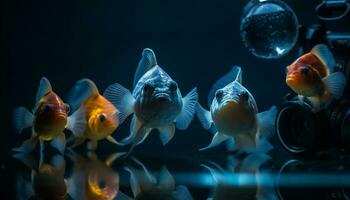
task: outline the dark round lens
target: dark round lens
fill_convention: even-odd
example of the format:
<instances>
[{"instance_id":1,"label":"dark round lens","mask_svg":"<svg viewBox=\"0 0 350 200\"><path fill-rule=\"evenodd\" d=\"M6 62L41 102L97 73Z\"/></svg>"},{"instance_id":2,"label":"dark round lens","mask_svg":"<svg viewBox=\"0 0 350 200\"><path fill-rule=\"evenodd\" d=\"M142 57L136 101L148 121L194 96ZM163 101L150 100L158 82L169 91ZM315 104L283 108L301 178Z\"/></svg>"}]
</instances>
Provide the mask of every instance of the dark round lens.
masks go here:
<instances>
[{"instance_id":1,"label":"dark round lens","mask_svg":"<svg viewBox=\"0 0 350 200\"><path fill-rule=\"evenodd\" d=\"M173 92L177 90L177 88L178 88L176 83L175 82L171 82L169 87L170 91L172 91Z\"/></svg>"},{"instance_id":2,"label":"dark round lens","mask_svg":"<svg viewBox=\"0 0 350 200\"><path fill-rule=\"evenodd\" d=\"M309 105L304 104L299 102L289 102L278 112L276 120L276 131L279 140L284 148L288 151L296 154L303 153L307 151L312 149L317 139L318 132L317 131L317 120Z\"/></svg>"}]
</instances>

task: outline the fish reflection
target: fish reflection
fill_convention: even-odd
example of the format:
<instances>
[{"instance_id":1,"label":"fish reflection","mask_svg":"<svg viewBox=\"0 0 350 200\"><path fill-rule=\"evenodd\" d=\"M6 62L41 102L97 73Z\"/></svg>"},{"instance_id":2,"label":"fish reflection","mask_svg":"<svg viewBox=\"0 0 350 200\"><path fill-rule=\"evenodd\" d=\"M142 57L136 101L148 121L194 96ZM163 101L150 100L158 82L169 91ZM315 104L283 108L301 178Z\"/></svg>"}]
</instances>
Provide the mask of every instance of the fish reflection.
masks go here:
<instances>
[{"instance_id":1,"label":"fish reflection","mask_svg":"<svg viewBox=\"0 0 350 200\"><path fill-rule=\"evenodd\" d=\"M28 167L32 170L31 176L31 180L26 180L23 174L18 176L16 181L17 199L21 200L25 200L29 199L34 196L38 199L63 200L68 199L67 190L67 186L66 181L64 177L65 169L65 160L61 155L57 155L53 156L49 162L41 162L38 167L36 160L30 155L24 154L15 154L14 157L20 160Z\"/></svg>"},{"instance_id":2,"label":"fish reflection","mask_svg":"<svg viewBox=\"0 0 350 200\"><path fill-rule=\"evenodd\" d=\"M226 170L222 169L220 166L215 163L211 162L208 164L202 164L203 167L210 171L216 186L210 198L207 199L220 200L235 199L246 200L256 199L263 200L273 200L278 199L272 186L266 186L261 182L265 183L269 181L273 182L273 180L267 180L267 176L261 177L259 167L270 159L270 155L255 153L256 154L251 154L242 160L237 159L233 157L229 157L229 163Z\"/></svg>"},{"instance_id":3,"label":"fish reflection","mask_svg":"<svg viewBox=\"0 0 350 200\"><path fill-rule=\"evenodd\" d=\"M119 174L111 168L112 163L123 154L121 153L116 153L111 155L104 161L98 160L96 154L92 153L88 156L89 158L87 159L77 154L77 153L72 152L68 155L74 163L73 171L72 175L68 181L68 191L71 196L74 200L109 200L113 199L117 196L119 189Z\"/></svg>"},{"instance_id":4,"label":"fish reflection","mask_svg":"<svg viewBox=\"0 0 350 200\"><path fill-rule=\"evenodd\" d=\"M141 162L135 159L133 159L141 168L140 170L130 166L123 168L130 173L130 183L134 198L129 198L131 197L124 196L124 200L138 199L147 200L191 200L193 199L186 186L176 186L173 177L164 165L162 169L159 173L157 178L153 176Z\"/></svg>"}]
</instances>

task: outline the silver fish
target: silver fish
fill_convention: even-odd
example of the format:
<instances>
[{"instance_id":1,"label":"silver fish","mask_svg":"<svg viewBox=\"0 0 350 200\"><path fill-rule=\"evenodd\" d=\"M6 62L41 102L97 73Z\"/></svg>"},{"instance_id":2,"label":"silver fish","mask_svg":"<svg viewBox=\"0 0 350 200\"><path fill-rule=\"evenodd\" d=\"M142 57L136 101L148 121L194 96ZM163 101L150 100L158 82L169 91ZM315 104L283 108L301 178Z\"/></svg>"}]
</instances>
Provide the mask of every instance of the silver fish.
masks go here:
<instances>
[{"instance_id":1,"label":"silver fish","mask_svg":"<svg viewBox=\"0 0 350 200\"><path fill-rule=\"evenodd\" d=\"M236 65L231 71L216 82L210 91L209 98L210 111L205 110L198 102L197 107L197 116L205 129L210 129L214 123L216 129L215 134L210 144L205 148L199 150L203 150L214 147L225 141L229 140L229 145L231 149L233 148L242 150L247 148L254 149L257 147L258 142L260 150L270 150L271 146L263 136L269 137L274 131L274 117L276 113L276 108L272 107L269 111L257 114L257 105L253 96L242 84L242 69Z\"/></svg>"},{"instance_id":2,"label":"silver fish","mask_svg":"<svg viewBox=\"0 0 350 200\"><path fill-rule=\"evenodd\" d=\"M130 135L119 143L125 145L132 143L129 153L133 150L134 147L144 141L152 129L158 129L160 133L160 138L164 146L173 138L175 131L175 127L182 130L188 127L193 118L198 98L196 87L183 98L176 82L158 65L154 52L147 48L142 51L142 57L138 65L134 79L134 89L132 93L127 89L117 83L110 85L104 93L104 96L115 105L119 110L118 117L121 124L128 116L134 113L131 123Z\"/></svg>"},{"instance_id":3,"label":"silver fish","mask_svg":"<svg viewBox=\"0 0 350 200\"><path fill-rule=\"evenodd\" d=\"M132 192L134 197L132 198L125 195L121 196L123 200L143 199L162 200L193 200L191 195L186 186L182 185L177 186L173 177L164 165L162 169L158 174L158 177L154 176L138 159L133 158L133 161L138 164L141 169L132 167L129 165L123 168L130 173L130 184Z\"/></svg>"}]
</instances>

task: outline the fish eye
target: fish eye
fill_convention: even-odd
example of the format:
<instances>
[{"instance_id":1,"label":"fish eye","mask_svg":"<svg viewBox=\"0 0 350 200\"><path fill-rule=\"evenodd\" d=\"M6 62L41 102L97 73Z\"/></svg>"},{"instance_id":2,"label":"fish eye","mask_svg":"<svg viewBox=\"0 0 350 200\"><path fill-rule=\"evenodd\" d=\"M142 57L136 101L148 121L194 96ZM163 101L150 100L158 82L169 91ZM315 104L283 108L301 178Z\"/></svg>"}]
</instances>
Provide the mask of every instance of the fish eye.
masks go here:
<instances>
[{"instance_id":1,"label":"fish eye","mask_svg":"<svg viewBox=\"0 0 350 200\"><path fill-rule=\"evenodd\" d=\"M70 111L70 106L68 104L64 104L66 105L66 112L69 113Z\"/></svg>"},{"instance_id":2,"label":"fish eye","mask_svg":"<svg viewBox=\"0 0 350 200\"><path fill-rule=\"evenodd\" d=\"M150 83L145 83L144 88L143 87L144 92L152 92L154 88L153 87Z\"/></svg>"},{"instance_id":3,"label":"fish eye","mask_svg":"<svg viewBox=\"0 0 350 200\"><path fill-rule=\"evenodd\" d=\"M178 86L177 87L177 83L176 83L173 81L170 83L169 90L173 92L177 90Z\"/></svg>"},{"instance_id":4,"label":"fish eye","mask_svg":"<svg viewBox=\"0 0 350 200\"><path fill-rule=\"evenodd\" d=\"M302 75L306 76L307 74L308 76L309 69L305 67L302 67L300 70Z\"/></svg>"},{"instance_id":5,"label":"fish eye","mask_svg":"<svg viewBox=\"0 0 350 200\"><path fill-rule=\"evenodd\" d=\"M217 90L219 91L216 91L215 95L217 99L217 100L221 100L221 99L223 96L223 91L221 90Z\"/></svg>"},{"instance_id":6,"label":"fish eye","mask_svg":"<svg viewBox=\"0 0 350 200\"><path fill-rule=\"evenodd\" d=\"M43 107L44 112L45 111L49 111L51 108L52 107L48 104L45 104Z\"/></svg>"},{"instance_id":7,"label":"fish eye","mask_svg":"<svg viewBox=\"0 0 350 200\"><path fill-rule=\"evenodd\" d=\"M102 123L106 120L106 116L103 114L102 113L99 117L99 121Z\"/></svg>"},{"instance_id":8,"label":"fish eye","mask_svg":"<svg viewBox=\"0 0 350 200\"><path fill-rule=\"evenodd\" d=\"M243 91L240 95L240 97L244 100L248 100L249 96L248 92L247 91Z\"/></svg>"},{"instance_id":9,"label":"fish eye","mask_svg":"<svg viewBox=\"0 0 350 200\"><path fill-rule=\"evenodd\" d=\"M105 188L106 186L106 182L104 181L100 181L99 184L99 188Z\"/></svg>"}]
</instances>

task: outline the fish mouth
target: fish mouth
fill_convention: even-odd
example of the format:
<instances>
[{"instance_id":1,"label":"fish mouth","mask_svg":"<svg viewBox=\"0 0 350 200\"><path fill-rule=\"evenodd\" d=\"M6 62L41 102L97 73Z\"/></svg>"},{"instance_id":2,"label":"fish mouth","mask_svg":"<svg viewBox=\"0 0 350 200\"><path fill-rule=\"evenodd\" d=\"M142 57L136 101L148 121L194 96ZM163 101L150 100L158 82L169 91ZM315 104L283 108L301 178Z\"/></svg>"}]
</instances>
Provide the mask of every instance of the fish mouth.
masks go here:
<instances>
[{"instance_id":1,"label":"fish mouth","mask_svg":"<svg viewBox=\"0 0 350 200\"><path fill-rule=\"evenodd\" d=\"M154 95L154 99L164 101L170 101L171 99L170 95L167 93L161 92L163 93L158 93Z\"/></svg>"},{"instance_id":2,"label":"fish mouth","mask_svg":"<svg viewBox=\"0 0 350 200\"><path fill-rule=\"evenodd\" d=\"M237 101L233 99L229 99L227 100L222 103L222 107L227 106L233 106L238 104L238 101Z\"/></svg>"}]
</instances>

